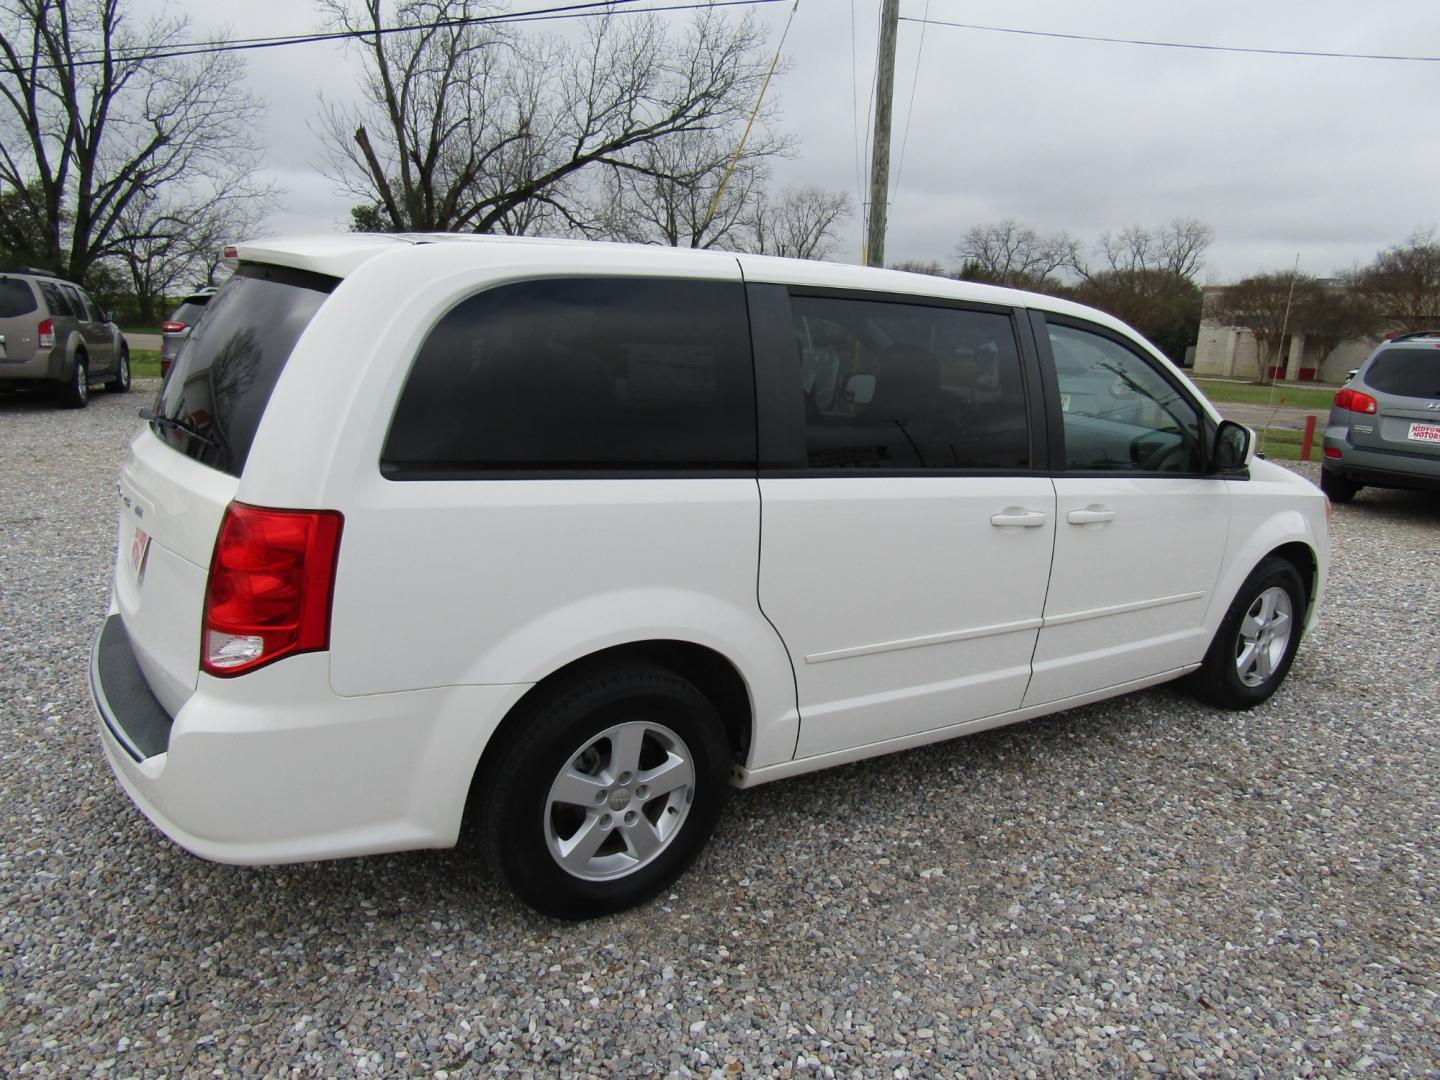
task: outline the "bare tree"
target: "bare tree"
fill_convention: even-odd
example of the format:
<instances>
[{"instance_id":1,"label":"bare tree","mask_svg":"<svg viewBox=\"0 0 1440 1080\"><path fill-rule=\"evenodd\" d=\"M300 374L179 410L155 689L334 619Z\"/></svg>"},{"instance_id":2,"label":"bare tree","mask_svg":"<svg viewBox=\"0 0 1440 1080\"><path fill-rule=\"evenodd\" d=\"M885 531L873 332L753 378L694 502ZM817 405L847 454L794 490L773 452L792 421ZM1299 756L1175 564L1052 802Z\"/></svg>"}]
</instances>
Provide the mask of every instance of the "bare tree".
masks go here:
<instances>
[{"instance_id":1,"label":"bare tree","mask_svg":"<svg viewBox=\"0 0 1440 1080\"><path fill-rule=\"evenodd\" d=\"M272 203L267 189L253 186L248 175L240 175L206 193L188 192L189 197L179 202L156 195L133 201L122 215L114 242L112 262L122 267L134 299L136 317L145 324L153 323L159 316L158 304L179 289L215 282L224 245L255 231Z\"/></svg>"},{"instance_id":2,"label":"bare tree","mask_svg":"<svg viewBox=\"0 0 1440 1080\"><path fill-rule=\"evenodd\" d=\"M1108 232L1101 235L1097 247L1105 262L1105 268L1111 271L1167 273L1192 281L1203 265L1205 254L1213 240L1213 229L1196 219L1177 217L1165 225L1152 230L1135 224L1114 235ZM1086 268L1076 266L1082 277L1090 276Z\"/></svg>"},{"instance_id":3,"label":"bare tree","mask_svg":"<svg viewBox=\"0 0 1440 1080\"><path fill-rule=\"evenodd\" d=\"M761 197L768 176L767 159L787 151L787 142L765 135L748 145L731 168L739 132L681 132L644 146L635 157L639 168L609 166L598 194L599 204L590 214L596 225L585 231L611 239L685 247L735 249L745 246L751 206Z\"/></svg>"},{"instance_id":4,"label":"bare tree","mask_svg":"<svg viewBox=\"0 0 1440 1080\"><path fill-rule=\"evenodd\" d=\"M135 26L122 10L122 0L0 0L0 182L17 194L15 213L23 214L42 237L48 264L76 279L83 279L99 259L119 254L125 227L139 203L175 194L200 178L221 176L255 154L252 130L262 109L256 100L236 89L242 68L233 53L185 59L168 55L184 40L188 25L184 19L157 18Z\"/></svg>"},{"instance_id":5,"label":"bare tree","mask_svg":"<svg viewBox=\"0 0 1440 1080\"><path fill-rule=\"evenodd\" d=\"M772 199L762 192L752 205L748 222L750 230L748 248L755 253L818 260L828 257L837 242L836 228L854 213L848 193L808 186L784 190L778 199Z\"/></svg>"},{"instance_id":6,"label":"bare tree","mask_svg":"<svg viewBox=\"0 0 1440 1080\"><path fill-rule=\"evenodd\" d=\"M1433 227L1416 229L1405 243L1380 252L1372 263L1358 272L1353 279L1357 290L1374 310L1385 329L1395 332L1411 332L1428 329L1440 329L1440 233Z\"/></svg>"},{"instance_id":7,"label":"bare tree","mask_svg":"<svg viewBox=\"0 0 1440 1080\"><path fill-rule=\"evenodd\" d=\"M1011 217L994 224L972 227L956 246L955 252L961 264L957 277L1036 290L1055 290L1059 285L1057 274L1079 263L1079 243L1064 231L1044 237Z\"/></svg>"},{"instance_id":8,"label":"bare tree","mask_svg":"<svg viewBox=\"0 0 1440 1080\"><path fill-rule=\"evenodd\" d=\"M1361 291L1342 285L1322 285L1317 283L1315 289L1304 290L1298 309L1292 315L1292 324L1313 345L1320 364L1338 345L1347 340L1371 336L1378 324L1379 317L1369 300Z\"/></svg>"},{"instance_id":9,"label":"bare tree","mask_svg":"<svg viewBox=\"0 0 1440 1080\"><path fill-rule=\"evenodd\" d=\"M654 15L611 13L590 23L580 44L526 36L479 20L496 10L473 0L398 0L388 18L381 0L323 0L333 26L361 34L365 70L359 107L328 106L322 125L330 175L390 230L528 231L538 219L580 229L588 225L575 175L594 165L643 173L657 168L646 149L677 134L724 130L745 112L765 75L760 27L750 18L734 22L715 9L702 8L684 34L672 39Z\"/></svg>"},{"instance_id":10,"label":"bare tree","mask_svg":"<svg viewBox=\"0 0 1440 1080\"><path fill-rule=\"evenodd\" d=\"M1312 276L1288 271L1274 271L1254 275L1226 288L1212 299L1208 315L1220 322L1248 329L1256 338L1262 375L1269 366L1281 362L1280 351L1286 335L1300 329L1299 313L1315 308L1320 287Z\"/></svg>"}]
</instances>

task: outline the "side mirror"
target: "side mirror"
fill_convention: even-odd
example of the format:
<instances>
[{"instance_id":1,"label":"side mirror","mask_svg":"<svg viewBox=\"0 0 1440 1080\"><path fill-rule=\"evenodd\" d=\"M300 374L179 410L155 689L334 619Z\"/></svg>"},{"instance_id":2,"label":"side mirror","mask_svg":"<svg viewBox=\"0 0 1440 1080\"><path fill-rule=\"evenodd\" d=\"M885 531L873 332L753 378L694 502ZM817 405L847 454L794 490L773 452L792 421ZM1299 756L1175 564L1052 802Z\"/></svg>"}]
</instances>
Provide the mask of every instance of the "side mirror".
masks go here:
<instances>
[{"instance_id":1,"label":"side mirror","mask_svg":"<svg viewBox=\"0 0 1440 1080\"><path fill-rule=\"evenodd\" d=\"M1212 461L1216 469L1223 472L1237 471L1248 468L1254 459L1255 451L1255 438L1252 430L1233 421L1225 420L1220 424L1216 434L1212 454Z\"/></svg>"},{"instance_id":2,"label":"side mirror","mask_svg":"<svg viewBox=\"0 0 1440 1080\"><path fill-rule=\"evenodd\" d=\"M844 391L845 400L851 403L861 405L871 404L876 386L876 377L872 374L862 374L851 375L846 381Z\"/></svg>"}]
</instances>

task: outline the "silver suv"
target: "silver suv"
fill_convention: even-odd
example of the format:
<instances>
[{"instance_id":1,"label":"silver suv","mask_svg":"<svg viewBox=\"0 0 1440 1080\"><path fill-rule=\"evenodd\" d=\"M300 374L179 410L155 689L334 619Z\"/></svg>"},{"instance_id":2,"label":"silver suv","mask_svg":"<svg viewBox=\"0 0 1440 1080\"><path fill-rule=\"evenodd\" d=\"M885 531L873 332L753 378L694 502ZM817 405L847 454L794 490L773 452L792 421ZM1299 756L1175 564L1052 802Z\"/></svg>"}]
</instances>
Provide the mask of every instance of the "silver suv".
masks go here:
<instances>
[{"instance_id":1,"label":"silver suv","mask_svg":"<svg viewBox=\"0 0 1440 1080\"><path fill-rule=\"evenodd\" d=\"M1440 491L1440 331L1426 331L1401 336L1382 343L1336 394L1325 432L1321 487L1334 503L1348 503L1363 486Z\"/></svg>"},{"instance_id":2,"label":"silver suv","mask_svg":"<svg viewBox=\"0 0 1440 1080\"><path fill-rule=\"evenodd\" d=\"M122 392L130 388L129 354L122 333L112 320L82 288L45 271L26 269L18 271L0 271L0 386L51 385L62 405L79 409L88 403L90 382L104 379L107 390Z\"/></svg>"}]
</instances>

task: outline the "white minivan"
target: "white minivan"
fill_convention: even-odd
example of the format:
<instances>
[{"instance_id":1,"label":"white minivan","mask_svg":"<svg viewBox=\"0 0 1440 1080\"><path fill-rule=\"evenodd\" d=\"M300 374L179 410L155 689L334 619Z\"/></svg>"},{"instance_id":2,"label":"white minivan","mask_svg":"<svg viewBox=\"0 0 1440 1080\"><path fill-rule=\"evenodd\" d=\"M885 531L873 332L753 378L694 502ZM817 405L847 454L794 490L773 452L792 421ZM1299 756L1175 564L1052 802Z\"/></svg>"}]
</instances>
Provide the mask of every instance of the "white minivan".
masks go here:
<instances>
[{"instance_id":1,"label":"white minivan","mask_svg":"<svg viewBox=\"0 0 1440 1080\"><path fill-rule=\"evenodd\" d=\"M1116 319L1068 301L973 283L832 264L649 247L483 237L340 235L239 244L236 275L217 292L131 445L118 483L120 530L113 603L92 655L92 684L105 751L125 791L167 836L206 859L259 864L455 845L467 813L497 873L532 906L568 918L633 906L671 883L705 843L728 790L1034 717L1185 676L1200 698L1231 709L1263 702L1283 680L1323 593L1328 555L1326 500L1312 484L1254 456L1250 431L1223 419L1161 354Z\"/></svg>"}]
</instances>

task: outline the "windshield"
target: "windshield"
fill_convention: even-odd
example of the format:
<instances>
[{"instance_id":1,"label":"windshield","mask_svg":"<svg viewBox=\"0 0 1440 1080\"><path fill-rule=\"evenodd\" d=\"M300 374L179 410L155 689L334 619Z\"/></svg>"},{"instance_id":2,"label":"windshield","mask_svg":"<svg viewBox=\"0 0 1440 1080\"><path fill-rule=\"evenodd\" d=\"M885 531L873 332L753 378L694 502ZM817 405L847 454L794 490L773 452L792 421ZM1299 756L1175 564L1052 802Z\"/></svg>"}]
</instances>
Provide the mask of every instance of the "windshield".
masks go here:
<instances>
[{"instance_id":1,"label":"windshield","mask_svg":"<svg viewBox=\"0 0 1440 1080\"><path fill-rule=\"evenodd\" d=\"M157 436L186 456L239 478L269 397L298 339L338 279L278 267L243 265L206 305L205 319L196 326L161 391L156 413L189 428L193 435L175 424L151 423Z\"/></svg>"}]
</instances>

